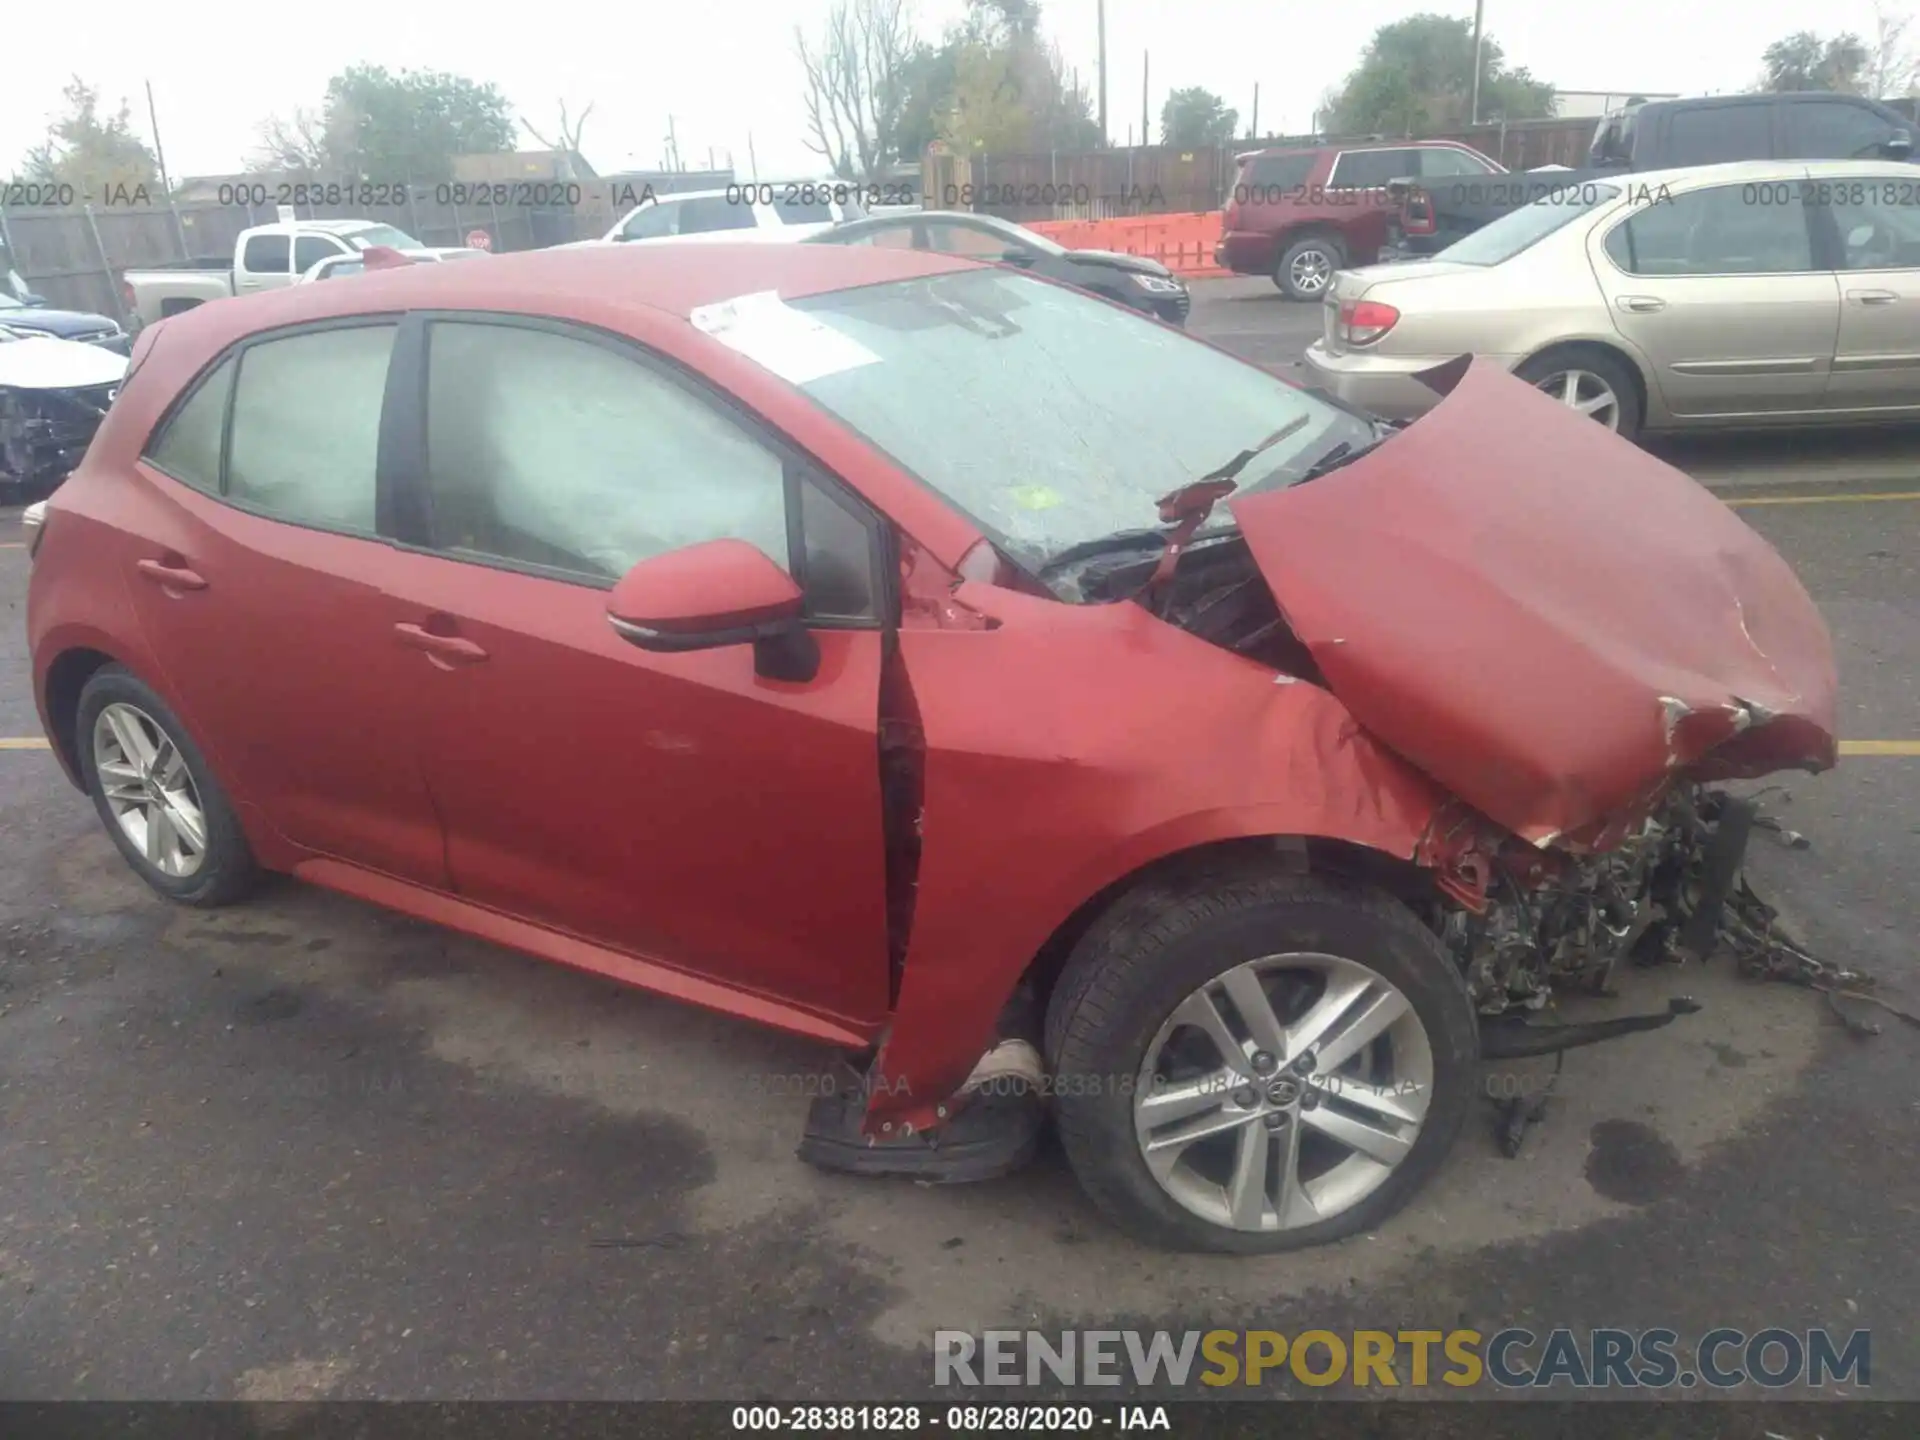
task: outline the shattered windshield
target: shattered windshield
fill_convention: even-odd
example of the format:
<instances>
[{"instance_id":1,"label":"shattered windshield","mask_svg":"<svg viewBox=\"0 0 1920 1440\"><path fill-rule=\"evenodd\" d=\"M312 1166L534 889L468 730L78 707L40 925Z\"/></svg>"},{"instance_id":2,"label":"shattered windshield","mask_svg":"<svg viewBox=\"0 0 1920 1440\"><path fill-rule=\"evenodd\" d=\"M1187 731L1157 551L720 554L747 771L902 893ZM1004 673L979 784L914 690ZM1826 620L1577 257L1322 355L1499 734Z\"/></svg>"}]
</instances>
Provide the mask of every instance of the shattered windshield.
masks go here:
<instances>
[{"instance_id":1,"label":"shattered windshield","mask_svg":"<svg viewBox=\"0 0 1920 1440\"><path fill-rule=\"evenodd\" d=\"M1000 270L971 270L811 297L793 304L875 358L803 380L804 392L961 510L1013 560L1036 571L1051 556L1099 537L1156 525L1159 498L1208 474L1238 452L1301 420L1241 478L1239 493L1289 483L1336 442L1368 440L1373 432L1361 418L1182 334L1075 291Z\"/></svg>"}]
</instances>

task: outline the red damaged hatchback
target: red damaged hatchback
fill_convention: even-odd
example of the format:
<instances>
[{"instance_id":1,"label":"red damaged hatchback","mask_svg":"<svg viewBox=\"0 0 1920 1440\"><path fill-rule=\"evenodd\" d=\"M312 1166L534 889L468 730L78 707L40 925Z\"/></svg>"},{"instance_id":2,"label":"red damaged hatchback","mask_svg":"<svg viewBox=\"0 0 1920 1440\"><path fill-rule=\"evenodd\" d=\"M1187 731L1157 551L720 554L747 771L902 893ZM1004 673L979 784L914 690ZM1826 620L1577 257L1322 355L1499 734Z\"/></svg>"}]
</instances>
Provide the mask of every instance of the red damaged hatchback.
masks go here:
<instances>
[{"instance_id":1,"label":"red damaged hatchback","mask_svg":"<svg viewBox=\"0 0 1920 1440\"><path fill-rule=\"evenodd\" d=\"M1312 1244L1375 1225L1433 1175L1471 1108L1480 1054L1549 1050L1599 1037L1524 1023L1556 984L1586 984L1647 935L1685 932L1740 836L1716 780L1834 764L1835 673L1824 623L1783 560L1707 491L1504 373L1460 363L1431 381L1447 397L1410 428L1388 429L1127 310L1037 278L921 252L826 246L562 250L395 271L206 306L143 332L126 387L36 533L28 614L38 706L57 755L131 865L161 894L192 905L234 901L262 871L282 872L497 942L820 1040L844 1053L847 1084L813 1106L800 1154L820 1166L954 1181L998 1174L1025 1159L1049 1116L1087 1192L1130 1233L1160 1245L1253 1252Z\"/></svg>"}]
</instances>

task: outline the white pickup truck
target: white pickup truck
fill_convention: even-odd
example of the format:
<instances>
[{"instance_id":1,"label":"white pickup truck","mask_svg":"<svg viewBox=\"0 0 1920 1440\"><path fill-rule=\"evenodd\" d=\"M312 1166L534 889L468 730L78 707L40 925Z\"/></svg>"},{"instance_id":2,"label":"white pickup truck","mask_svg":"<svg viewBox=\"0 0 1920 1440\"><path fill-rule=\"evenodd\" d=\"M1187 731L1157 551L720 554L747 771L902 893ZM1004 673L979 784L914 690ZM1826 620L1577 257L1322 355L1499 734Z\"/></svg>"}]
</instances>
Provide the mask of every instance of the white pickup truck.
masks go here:
<instances>
[{"instance_id":1,"label":"white pickup truck","mask_svg":"<svg viewBox=\"0 0 1920 1440\"><path fill-rule=\"evenodd\" d=\"M320 262L334 255L354 255L372 246L385 246L405 252L426 250L417 239L389 225L367 220L284 220L243 230L229 259L203 258L160 267L128 270L122 275L122 293L132 330L212 300L290 285Z\"/></svg>"}]
</instances>

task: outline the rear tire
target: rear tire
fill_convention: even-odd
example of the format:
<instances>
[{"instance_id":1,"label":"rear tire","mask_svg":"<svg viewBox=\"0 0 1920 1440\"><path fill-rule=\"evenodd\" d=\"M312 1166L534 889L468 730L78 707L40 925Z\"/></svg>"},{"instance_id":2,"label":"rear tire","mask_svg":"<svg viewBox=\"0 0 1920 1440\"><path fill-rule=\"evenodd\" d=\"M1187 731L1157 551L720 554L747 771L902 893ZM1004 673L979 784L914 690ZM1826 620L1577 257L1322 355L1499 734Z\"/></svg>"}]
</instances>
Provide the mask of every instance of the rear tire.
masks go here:
<instances>
[{"instance_id":1,"label":"rear tire","mask_svg":"<svg viewBox=\"0 0 1920 1440\"><path fill-rule=\"evenodd\" d=\"M1565 346L1541 352L1516 368L1515 375L1588 416L1628 440L1637 442L1644 418L1637 380L1629 365L1603 349L1585 346Z\"/></svg>"},{"instance_id":2,"label":"rear tire","mask_svg":"<svg viewBox=\"0 0 1920 1440\"><path fill-rule=\"evenodd\" d=\"M1439 1169L1470 1112L1479 1059L1476 1015L1463 978L1440 942L1404 906L1380 891L1328 880L1247 870L1208 874L1181 888L1144 890L1118 903L1076 946L1053 993L1045 1045L1054 1083L1057 1128L1072 1167L1090 1198L1122 1231L1165 1249L1255 1254L1310 1247L1373 1228L1403 1206ZM1268 1035L1302 1042L1289 1052L1269 1053L1234 999L1248 996L1247 1014L1268 1005ZM1203 995L1232 1034L1193 1049L1215 1031L1192 1020ZM1324 1055L1332 1064L1318 1073L1305 1056ZM1179 1046L1201 1061L1168 1062ZM1226 1059L1228 1037L1240 1050Z\"/></svg>"},{"instance_id":3,"label":"rear tire","mask_svg":"<svg viewBox=\"0 0 1920 1440\"><path fill-rule=\"evenodd\" d=\"M1347 257L1343 245L1335 237L1315 234L1302 237L1291 242L1283 253L1274 276L1275 282L1287 299L1316 303L1324 299L1331 286L1334 273L1347 265Z\"/></svg>"},{"instance_id":4,"label":"rear tire","mask_svg":"<svg viewBox=\"0 0 1920 1440\"><path fill-rule=\"evenodd\" d=\"M183 904L211 908L239 901L257 885L259 870L231 806L187 729L154 690L116 663L101 668L87 681L79 696L73 741L83 782L108 833L136 873L159 894Z\"/></svg>"}]
</instances>

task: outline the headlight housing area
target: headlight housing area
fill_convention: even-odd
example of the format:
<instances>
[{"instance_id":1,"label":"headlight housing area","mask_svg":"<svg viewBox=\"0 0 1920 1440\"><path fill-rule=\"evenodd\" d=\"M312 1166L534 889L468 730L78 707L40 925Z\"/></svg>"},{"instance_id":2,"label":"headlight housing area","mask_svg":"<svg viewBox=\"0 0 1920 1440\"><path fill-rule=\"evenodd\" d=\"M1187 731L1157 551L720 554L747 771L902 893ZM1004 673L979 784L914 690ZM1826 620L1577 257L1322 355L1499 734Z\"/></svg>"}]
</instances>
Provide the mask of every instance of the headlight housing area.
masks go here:
<instances>
[{"instance_id":1,"label":"headlight housing area","mask_svg":"<svg viewBox=\"0 0 1920 1440\"><path fill-rule=\"evenodd\" d=\"M1168 294L1181 293L1185 288L1182 282L1176 278L1137 274L1132 275L1133 281L1143 289L1151 293Z\"/></svg>"}]
</instances>

